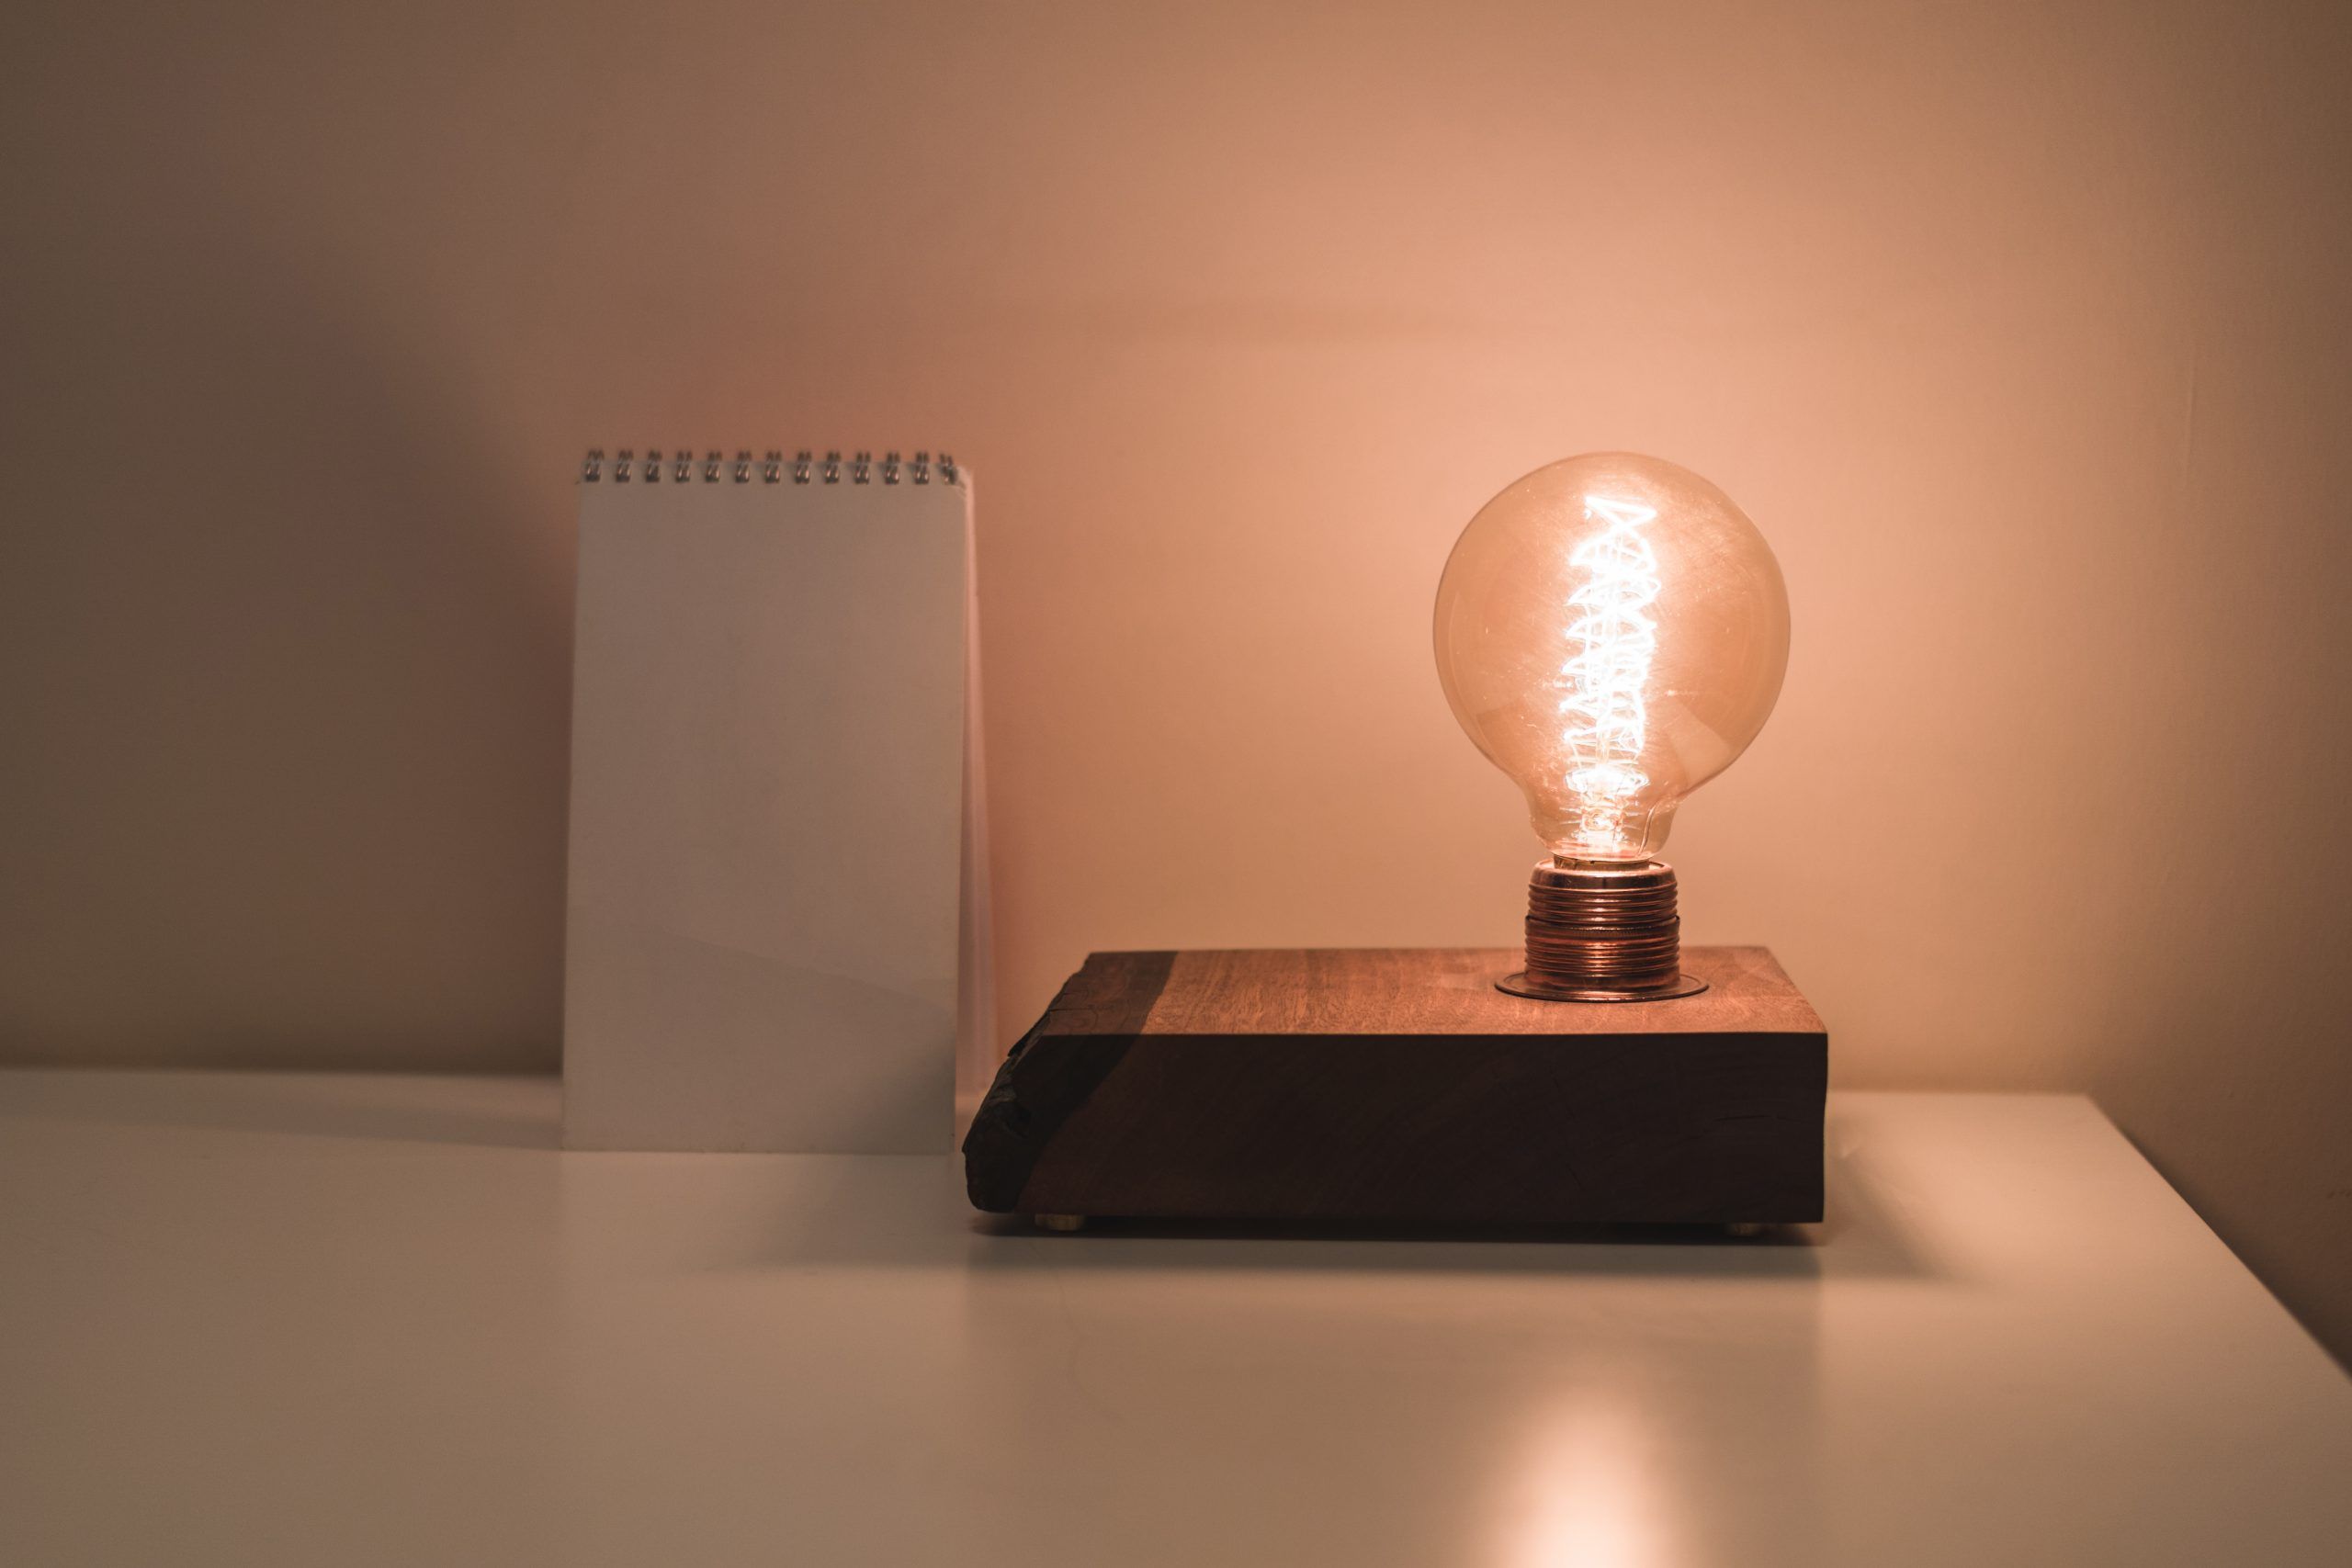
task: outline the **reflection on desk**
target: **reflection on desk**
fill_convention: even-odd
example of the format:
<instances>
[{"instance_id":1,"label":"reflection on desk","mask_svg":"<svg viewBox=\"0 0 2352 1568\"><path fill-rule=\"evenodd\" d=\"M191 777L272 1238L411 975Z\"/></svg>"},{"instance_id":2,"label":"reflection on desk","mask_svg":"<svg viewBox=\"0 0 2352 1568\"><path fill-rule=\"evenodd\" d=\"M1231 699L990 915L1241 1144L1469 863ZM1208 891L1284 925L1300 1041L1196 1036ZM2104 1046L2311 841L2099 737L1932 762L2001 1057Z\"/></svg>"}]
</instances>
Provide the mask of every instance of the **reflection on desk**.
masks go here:
<instances>
[{"instance_id":1,"label":"reflection on desk","mask_svg":"<svg viewBox=\"0 0 2352 1568\"><path fill-rule=\"evenodd\" d=\"M1320 1237L1159 1225L1046 1235L969 1212L953 1157L558 1154L554 1083L522 1079L9 1072L0 1092L0 1562L232 1563L1385 1564L1772 1565L2344 1563L2352 1552L2352 1386L2086 1100L2063 1097L1847 1095L1832 1100L1829 1222L1747 1243L1669 1231Z\"/></svg>"}]
</instances>

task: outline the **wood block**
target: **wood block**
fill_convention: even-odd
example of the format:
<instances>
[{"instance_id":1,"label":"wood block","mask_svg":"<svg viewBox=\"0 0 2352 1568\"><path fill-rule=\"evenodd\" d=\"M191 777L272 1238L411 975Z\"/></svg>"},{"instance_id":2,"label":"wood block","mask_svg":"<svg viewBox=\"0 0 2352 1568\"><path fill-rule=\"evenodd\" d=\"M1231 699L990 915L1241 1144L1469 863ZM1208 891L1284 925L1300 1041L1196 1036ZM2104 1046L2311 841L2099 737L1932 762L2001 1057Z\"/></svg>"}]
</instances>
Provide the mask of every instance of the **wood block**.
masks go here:
<instances>
[{"instance_id":1,"label":"wood block","mask_svg":"<svg viewBox=\"0 0 2352 1568\"><path fill-rule=\"evenodd\" d=\"M1669 1001L1598 1004L1533 1000L1496 991L1493 980L1521 964L1517 950L1434 949L1116 953L1091 954L1003 1065L964 1143L970 1201L981 1211L1034 1214L1478 1225L1600 1223L1803 1224L1822 1217L1826 1037L1822 1021L1763 947L1688 948L1683 967L1709 983L1706 992Z\"/></svg>"}]
</instances>

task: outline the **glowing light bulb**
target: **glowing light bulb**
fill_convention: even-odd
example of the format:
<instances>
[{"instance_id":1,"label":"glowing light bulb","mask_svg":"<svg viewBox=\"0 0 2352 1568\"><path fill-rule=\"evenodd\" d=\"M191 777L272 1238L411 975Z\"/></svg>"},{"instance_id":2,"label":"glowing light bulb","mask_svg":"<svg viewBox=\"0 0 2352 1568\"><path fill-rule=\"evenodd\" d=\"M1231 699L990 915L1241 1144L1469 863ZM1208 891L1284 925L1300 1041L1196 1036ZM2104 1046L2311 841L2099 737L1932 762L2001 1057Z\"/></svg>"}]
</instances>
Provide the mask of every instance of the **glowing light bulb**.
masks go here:
<instances>
[{"instance_id":1,"label":"glowing light bulb","mask_svg":"<svg viewBox=\"0 0 2352 1568\"><path fill-rule=\"evenodd\" d=\"M1656 508L1589 493L1583 499L1584 518L1601 526L1571 552L1570 564L1586 574L1567 600L1576 616L1565 634L1573 649L1563 667L1568 691L1560 702L1567 786L1576 797L1577 811L1571 852L1614 856L1627 846L1630 811L1651 781L1639 764L1647 732L1645 692L1657 648L1656 622L1646 614L1660 592L1657 558L1640 529L1657 518Z\"/></svg>"},{"instance_id":2,"label":"glowing light bulb","mask_svg":"<svg viewBox=\"0 0 2352 1568\"><path fill-rule=\"evenodd\" d=\"M1729 498L1700 476L1657 458L1614 452L1572 457L1526 475L1483 507L1456 542L1439 587L1434 621L1438 671L1454 715L1481 751L1521 787L1551 860L1538 867L1532 895L1528 981L1515 988L1540 995L1622 1000L1698 988L1679 976L1672 869L1654 861L1685 797L1736 760L1760 730L1777 698L1787 661L1789 622L1785 586L1769 545Z\"/></svg>"}]
</instances>

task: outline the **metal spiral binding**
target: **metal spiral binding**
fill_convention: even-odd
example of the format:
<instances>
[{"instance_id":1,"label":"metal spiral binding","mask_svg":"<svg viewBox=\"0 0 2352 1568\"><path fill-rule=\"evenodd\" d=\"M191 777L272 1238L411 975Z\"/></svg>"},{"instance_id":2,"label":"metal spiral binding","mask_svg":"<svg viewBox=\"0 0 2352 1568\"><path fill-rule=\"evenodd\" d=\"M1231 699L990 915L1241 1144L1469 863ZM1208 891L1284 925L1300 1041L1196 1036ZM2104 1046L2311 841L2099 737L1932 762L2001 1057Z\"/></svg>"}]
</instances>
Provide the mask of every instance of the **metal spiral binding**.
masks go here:
<instances>
[{"instance_id":1,"label":"metal spiral binding","mask_svg":"<svg viewBox=\"0 0 2352 1568\"><path fill-rule=\"evenodd\" d=\"M839 450L826 450L820 462L811 450L798 450L789 463L791 481L801 486L812 483L866 485L874 482L877 469L881 485L931 485L935 468L939 483L961 484L962 473L951 454L939 453L935 465L931 452L918 450L906 461L898 451L887 451L877 465L869 451L858 450L846 462ZM613 483L687 484L695 479L697 465L691 447L679 447L666 460L662 449L646 448L641 466L634 448L618 448L610 464ZM709 450L699 462L699 479L706 484L716 484L729 477L737 484L750 483L755 464L750 450L737 451L730 466L720 450ZM580 483L599 483L604 481L607 457L604 448L592 448L585 454L579 475ZM786 465L782 451L770 449L757 465L763 483L781 483Z\"/></svg>"}]
</instances>

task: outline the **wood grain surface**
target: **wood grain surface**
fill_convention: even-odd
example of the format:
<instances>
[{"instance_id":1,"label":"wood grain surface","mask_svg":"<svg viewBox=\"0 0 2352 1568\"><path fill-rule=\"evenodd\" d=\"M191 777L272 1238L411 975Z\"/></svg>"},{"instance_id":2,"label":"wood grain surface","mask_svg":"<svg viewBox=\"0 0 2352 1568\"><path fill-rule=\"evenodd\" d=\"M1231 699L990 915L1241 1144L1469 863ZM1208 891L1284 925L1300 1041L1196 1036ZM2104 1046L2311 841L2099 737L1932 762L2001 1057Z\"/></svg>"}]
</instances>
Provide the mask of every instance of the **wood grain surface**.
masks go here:
<instances>
[{"instance_id":1,"label":"wood grain surface","mask_svg":"<svg viewBox=\"0 0 2352 1568\"><path fill-rule=\"evenodd\" d=\"M1093 954L1063 993L1081 992L1086 1001L1065 1020L1060 1000L1048 1010L1047 1030L1053 1032L1103 1032L1096 1013L1114 995L1131 1007L1143 994L1141 976L1157 968L1164 976L1140 1023L1126 1032L1146 1035L1224 1034L1622 1034L1758 1029L1820 1031L1822 1022L1765 947L1687 949L1683 968L1709 984L1706 992L1657 1003L1565 1004L1514 996L1495 989L1495 980L1522 965L1518 949L1404 949L1239 950Z\"/></svg>"},{"instance_id":2,"label":"wood grain surface","mask_svg":"<svg viewBox=\"0 0 2352 1568\"><path fill-rule=\"evenodd\" d=\"M1465 1225L1611 1222L1787 1223L1820 1217L1826 1037L1819 1019L1764 948L1689 949L1684 965L1710 985L1696 998L1630 1005L1543 1002L1494 991L1492 980L1517 964L1511 950L1309 950L1092 954L1004 1065L966 1141L967 1181L975 1206L992 1212L1285 1221L1385 1221Z\"/></svg>"}]
</instances>

